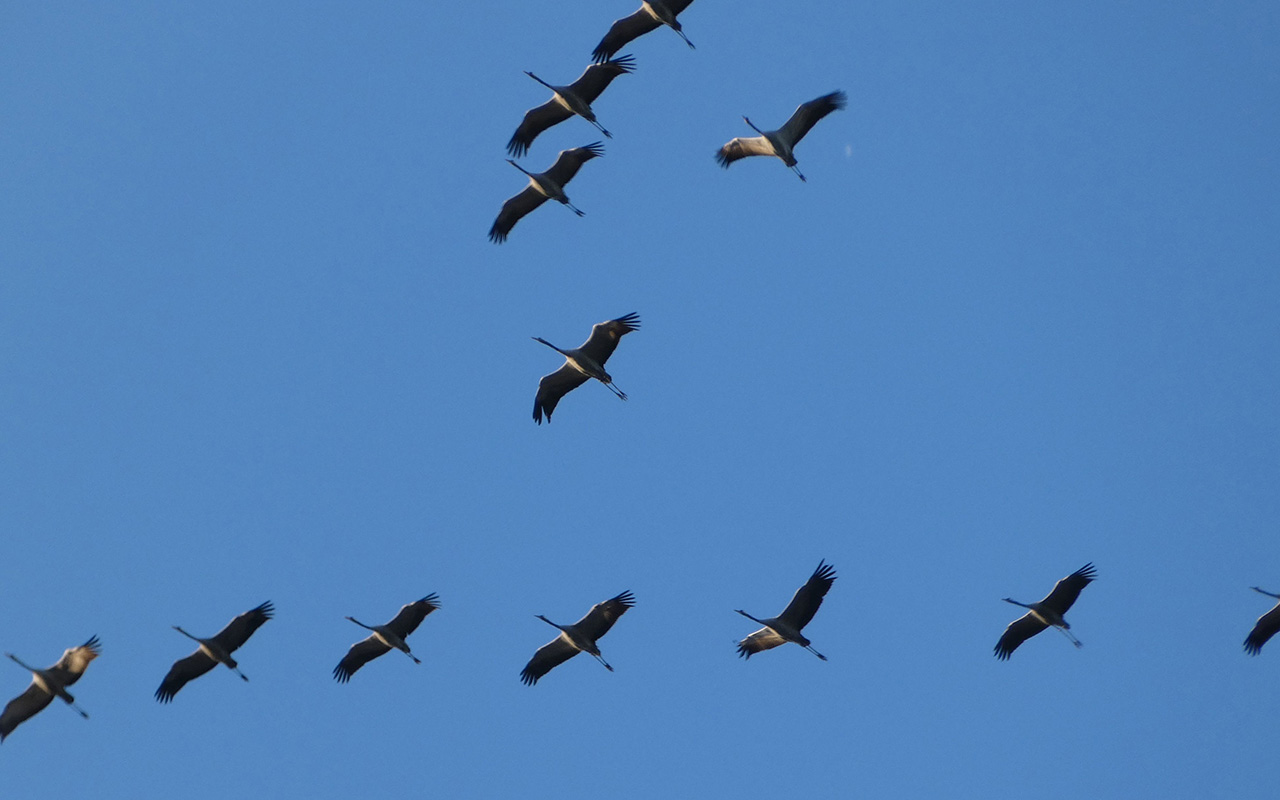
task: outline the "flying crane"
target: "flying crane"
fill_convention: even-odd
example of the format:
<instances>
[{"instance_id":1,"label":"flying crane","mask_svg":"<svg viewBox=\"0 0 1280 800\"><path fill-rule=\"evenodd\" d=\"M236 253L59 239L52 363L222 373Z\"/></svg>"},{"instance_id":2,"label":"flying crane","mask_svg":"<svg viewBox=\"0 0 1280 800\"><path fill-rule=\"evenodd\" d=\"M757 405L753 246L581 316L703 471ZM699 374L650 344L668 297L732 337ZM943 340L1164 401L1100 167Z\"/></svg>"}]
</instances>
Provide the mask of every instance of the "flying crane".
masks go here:
<instances>
[{"instance_id":1,"label":"flying crane","mask_svg":"<svg viewBox=\"0 0 1280 800\"><path fill-rule=\"evenodd\" d=\"M803 181L807 179L798 169L793 149L818 121L833 111L845 108L848 99L843 91L836 91L800 105L781 129L770 131L761 131L744 115L743 120L760 136L747 138L734 138L720 148L716 155L717 162L726 169L733 161L752 156L777 156Z\"/></svg>"}]
</instances>

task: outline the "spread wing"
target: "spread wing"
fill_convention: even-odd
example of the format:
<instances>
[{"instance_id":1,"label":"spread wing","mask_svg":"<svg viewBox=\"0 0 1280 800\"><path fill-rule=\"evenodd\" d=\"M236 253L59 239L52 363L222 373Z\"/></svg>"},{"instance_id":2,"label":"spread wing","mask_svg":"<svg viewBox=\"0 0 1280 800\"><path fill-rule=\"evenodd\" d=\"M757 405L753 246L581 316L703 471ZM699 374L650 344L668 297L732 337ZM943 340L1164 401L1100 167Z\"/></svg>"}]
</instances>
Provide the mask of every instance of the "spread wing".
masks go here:
<instances>
[{"instance_id":1,"label":"spread wing","mask_svg":"<svg viewBox=\"0 0 1280 800\"><path fill-rule=\"evenodd\" d=\"M206 673L214 668L218 663L200 649L188 656L175 662L165 677L155 694L155 698L161 703L169 703L180 689L188 682Z\"/></svg>"},{"instance_id":2,"label":"spread wing","mask_svg":"<svg viewBox=\"0 0 1280 800\"><path fill-rule=\"evenodd\" d=\"M634 57L629 55L589 66L579 78L569 85L569 89L585 101L588 105L594 102L613 79L621 75L634 72L635 64Z\"/></svg>"},{"instance_id":3,"label":"spread wing","mask_svg":"<svg viewBox=\"0 0 1280 800\"><path fill-rule=\"evenodd\" d=\"M847 101L847 95L842 91L836 91L807 102L800 105L785 124L779 131L794 147L818 121L833 111L845 108Z\"/></svg>"},{"instance_id":4,"label":"spread wing","mask_svg":"<svg viewBox=\"0 0 1280 800\"><path fill-rule=\"evenodd\" d=\"M48 706L52 701L54 696L42 689L33 681L29 687L21 694L9 702L0 714L0 741L10 734L17 726Z\"/></svg>"},{"instance_id":5,"label":"spread wing","mask_svg":"<svg viewBox=\"0 0 1280 800\"><path fill-rule=\"evenodd\" d=\"M82 675L90 662L100 655L101 650L99 638L95 635L82 645L66 650L56 664L51 667L49 671L56 673L56 677L65 687L74 684Z\"/></svg>"},{"instance_id":6,"label":"spread wing","mask_svg":"<svg viewBox=\"0 0 1280 800\"><path fill-rule=\"evenodd\" d=\"M559 635L556 639L539 648L520 674L522 683L532 686L553 668L577 655L579 651L571 644Z\"/></svg>"},{"instance_id":7,"label":"spread wing","mask_svg":"<svg viewBox=\"0 0 1280 800\"><path fill-rule=\"evenodd\" d=\"M720 148L716 154L716 162L726 169L733 162L750 156L772 156L774 152L771 146L764 137L758 136L756 137L739 137L731 140Z\"/></svg>"},{"instance_id":8,"label":"spread wing","mask_svg":"<svg viewBox=\"0 0 1280 800\"><path fill-rule=\"evenodd\" d=\"M566 150L560 152L556 161L544 174L552 180L562 188L574 177L583 163L604 154L602 143L596 142L585 146Z\"/></svg>"},{"instance_id":9,"label":"spread wing","mask_svg":"<svg viewBox=\"0 0 1280 800\"><path fill-rule=\"evenodd\" d=\"M1280 629L1280 603L1271 610L1259 617L1254 627L1244 642L1245 651L1251 655L1258 655L1263 645Z\"/></svg>"},{"instance_id":10,"label":"spread wing","mask_svg":"<svg viewBox=\"0 0 1280 800\"><path fill-rule=\"evenodd\" d=\"M229 654L243 645L261 625L273 617L274 608L271 602L267 601L255 608L238 616L214 636L213 640Z\"/></svg>"},{"instance_id":11,"label":"spread wing","mask_svg":"<svg viewBox=\"0 0 1280 800\"><path fill-rule=\"evenodd\" d=\"M1071 607L1085 586L1096 578L1096 571L1091 562L1075 572L1057 582L1053 590L1041 601L1042 605L1055 611L1060 615L1064 615Z\"/></svg>"},{"instance_id":12,"label":"spread wing","mask_svg":"<svg viewBox=\"0 0 1280 800\"><path fill-rule=\"evenodd\" d=\"M791 625L798 631L811 621L836 578L834 567L826 564L823 559L805 584L797 590L789 604L779 616L779 619Z\"/></svg>"},{"instance_id":13,"label":"spread wing","mask_svg":"<svg viewBox=\"0 0 1280 800\"><path fill-rule=\"evenodd\" d=\"M1026 640L1049 627L1030 612L1020 618L1009 624L994 649L997 658L1001 660L1007 660L1015 649Z\"/></svg>"},{"instance_id":14,"label":"spread wing","mask_svg":"<svg viewBox=\"0 0 1280 800\"><path fill-rule=\"evenodd\" d=\"M658 28L663 24L651 16L643 7L629 16L616 20L593 51L592 56L597 63L606 61L633 39Z\"/></svg>"},{"instance_id":15,"label":"spread wing","mask_svg":"<svg viewBox=\"0 0 1280 800\"><path fill-rule=\"evenodd\" d=\"M501 243L505 241L510 231L521 218L545 202L548 198L530 184L521 192L506 201L488 233L488 238L495 243Z\"/></svg>"},{"instance_id":16,"label":"spread wing","mask_svg":"<svg viewBox=\"0 0 1280 800\"><path fill-rule=\"evenodd\" d=\"M541 424L544 413L549 424L551 416L558 403L565 394L580 386L589 379L567 362L556 371L541 378L535 400L533 418L536 423Z\"/></svg>"},{"instance_id":17,"label":"spread wing","mask_svg":"<svg viewBox=\"0 0 1280 800\"><path fill-rule=\"evenodd\" d=\"M347 683L355 672L368 662L390 651L390 648L372 635L352 645L348 652L334 669L333 676L340 683Z\"/></svg>"},{"instance_id":18,"label":"spread wing","mask_svg":"<svg viewBox=\"0 0 1280 800\"><path fill-rule=\"evenodd\" d=\"M593 640L598 640L609 631L618 618L634 605L634 597L631 592L625 591L609 600L594 605L588 613L574 625L586 637Z\"/></svg>"},{"instance_id":19,"label":"spread wing","mask_svg":"<svg viewBox=\"0 0 1280 800\"><path fill-rule=\"evenodd\" d=\"M782 645L786 641L770 628L766 627L754 632L738 642L738 655L749 659L753 654Z\"/></svg>"},{"instance_id":20,"label":"spread wing","mask_svg":"<svg viewBox=\"0 0 1280 800\"><path fill-rule=\"evenodd\" d=\"M522 121L506 145L508 153L518 159L527 153L534 139L543 131L571 117L573 113L554 99L527 111Z\"/></svg>"},{"instance_id":21,"label":"spread wing","mask_svg":"<svg viewBox=\"0 0 1280 800\"><path fill-rule=\"evenodd\" d=\"M602 367L614 351L621 337L627 333L640 329L640 320L637 313L633 312L618 318L593 325L589 338L578 348Z\"/></svg>"},{"instance_id":22,"label":"spread wing","mask_svg":"<svg viewBox=\"0 0 1280 800\"><path fill-rule=\"evenodd\" d=\"M393 619L385 626L404 639L415 631L427 615L439 608L438 596L433 593L417 601L404 605Z\"/></svg>"}]
</instances>

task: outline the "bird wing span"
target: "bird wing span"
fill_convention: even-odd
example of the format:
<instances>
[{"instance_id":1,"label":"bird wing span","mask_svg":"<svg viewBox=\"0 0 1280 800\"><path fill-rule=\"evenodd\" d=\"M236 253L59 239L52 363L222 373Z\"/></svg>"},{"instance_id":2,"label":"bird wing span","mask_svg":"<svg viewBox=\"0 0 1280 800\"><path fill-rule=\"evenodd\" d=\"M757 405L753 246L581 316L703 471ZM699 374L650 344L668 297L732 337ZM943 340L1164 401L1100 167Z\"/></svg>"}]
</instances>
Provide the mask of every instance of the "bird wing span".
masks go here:
<instances>
[{"instance_id":1,"label":"bird wing span","mask_svg":"<svg viewBox=\"0 0 1280 800\"><path fill-rule=\"evenodd\" d=\"M527 111L522 121L507 144L507 152L516 159L526 155L535 138L543 131L572 117L573 113L554 99Z\"/></svg>"},{"instance_id":2,"label":"bird wing span","mask_svg":"<svg viewBox=\"0 0 1280 800\"><path fill-rule=\"evenodd\" d=\"M596 641L609 631L618 618L622 616L628 609L634 606L634 597L631 592L626 591L611 599L594 605L587 614L574 625L584 636Z\"/></svg>"},{"instance_id":3,"label":"bird wing span","mask_svg":"<svg viewBox=\"0 0 1280 800\"><path fill-rule=\"evenodd\" d=\"M564 395L585 383L589 379L567 362L556 371L541 378L535 400L533 415L534 421L541 425L543 414L550 423L552 413Z\"/></svg>"},{"instance_id":4,"label":"bird wing span","mask_svg":"<svg viewBox=\"0 0 1280 800\"><path fill-rule=\"evenodd\" d=\"M834 567L822 561L805 584L797 590L789 604L779 616L781 620L791 625L798 631L810 622L823 601L824 597L830 589L836 577Z\"/></svg>"},{"instance_id":5,"label":"bird wing span","mask_svg":"<svg viewBox=\"0 0 1280 800\"><path fill-rule=\"evenodd\" d=\"M212 639L228 653L233 652L244 644L256 630L273 616L274 608L271 602L267 601L255 608L236 617Z\"/></svg>"},{"instance_id":6,"label":"bird wing span","mask_svg":"<svg viewBox=\"0 0 1280 800\"><path fill-rule=\"evenodd\" d=\"M1057 582L1054 589L1040 602L1045 606L1055 611L1060 615L1064 615L1071 607L1085 586L1096 578L1096 572L1091 562L1075 572Z\"/></svg>"},{"instance_id":7,"label":"bird wing span","mask_svg":"<svg viewBox=\"0 0 1280 800\"><path fill-rule=\"evenodd\" d=\"M522 683L532 686L553 668L577 655L579 651L563 637L558 638L539 648L520 674Z\"/></svg>"},{"instance_id":8,"label":"bird wing span","mask_svg":"<svg viewBox=\"0 0 1280 800\"><path fill-rule=\"evenodd\" d=\"M787 641L770 628L766 627L758 630L738 642L738 655L749 659L753 654L782 645Z\"/></svg>"},{"instance_id":9,"label":"bird wing span","mask_svg":"<svg viewBox=\"0 0 1280 800\"><path fill-rule=\"evenodd\" d=\"M1028 613L1009 624L993 650L999 660L1007 660L1015 649L1026 640L1046 629L1048 626L1032 613Z\"/></svg>"},{"instance_id":10,"label":"bird wing span","mask_svg":"<svg viewBox=\"0 0 1280 800\"><path fill-rule=\"evenodd\" d=\"M847 97L843 91L837 91L801 104L779 131L794 147L818 121L833 111L845 108L847 101Z\"/></svg>"},{"instance_id":11,"label":"bird wing span","mask_svg":"<svg viewBox=\"0 0 1280 800\"><path fill-rule=\"evenodd\" d=\"M57 674L57 678L65 687L74 684L81 676L90 662L100 655L100 643L96 635L82 645L66 650L58 661L49 671Z\"/></svg>"},{"instance_id":12,"label":"bird wing span","mask_svg":"<svg viewBox=\"0 0 1280 800\"><path fill-rule=\"evenodd\" d=\"M571 149L560 152L556 161L544 174L562 188L574 177L582 164L589 160L603 155L603 145L599 141L585 146Z\"/></svg>"},{"instance_id":13,"label":"bird wing span","mask_svg":"<svg viewBox=\"0 0 1280 800\"><path fill-rule=\"evenodd\" d=\"M578 349L602 367L616 348L621 337L640 328L640 320L637 313L633 312L618 318L593 325L592 332L586 341Z\"/></svg>"},{"instance_id":14,"label":"bird wing span","mask_svg":"<svg viewBox=\"0 0 1280 800\"><path fill-rule=\"evenodd\" d=\"M423 598L410 604L404 605L393 619L385 626L393 631L403 639L415 631L428 614L439 608L438 596L433 593Z\"/></svg>"},{"instance_id":15,"label":"bird wing span","mask_svg":"<svg viewBox=\"0 0 1280 800\"><path fill-rule=\"evenodd\" d=\"M214 668L217 662L207 655L201 649L174 663L154 695L160 703L169 703L180 689L188 682L206 673Z\"/></svg>"},{"instance_id":16,"label":"bird wing span","mask_svg":"<svg viewBox=\"0 0 1280 800\"><path fill-rule=\"evenodd\" d=\"M533 185L529 185L522 191L506 201L488 234L489 239L497 244L505 241L510 231L521 218L545 202L547 197L537 190Z\"/></svg>"},{"instance_id":17,"label":"bird wing span","mask_svg":"<svg viewBox=\"0 0 1280 800\"><path fill-rule=\"evenodd\" d=\"M390 651L390 647L381 642L377 637L371 635L365 639L352 645L348 652L334 669L333 676L340 683L345 683L349 681L353 674L368 662Z\"/></svg>"},{"instance_id":18,"label":"bird wing span","mask_svg":"<svg viewBox=\"0 0 1280 800\"><path fill-rule=\"evenodd\" d=\"M642 35L657 29L662 24L642 7L631 15L616 20L591 54L595 62L605 62L629 42Z\"/></svg>"},{"instance_id":19,"label":"bird wing span","mask_svg":"<svg viewBox=\"0 0 1280 800\"><path fill-rule=\"evenodd\" d=\"M770 156L774 154L773 148L763 136L755 137L738 137L731 140L719 149L716 155L716 162L726 169L733 162L750 156Z\"/></svg>"},{"instance_id":20,"label":"bird wing span","mask_svg":"<svg viewBox=\"0 0 1280 800\"><path fill-rule=\"evenodd\" d=\"M1263 646L1280 628L1280 603L1268 612L1259 617L1254 627L1244 642L1244 649L1251 655L1257 655Z\"/></svg>"},{"instance_id":21,"label":"bird wing span","mask_svg":"<svg viewBox=\"0 0 1280 800\"><path fill-rule=\"evenodd\" d=\"M589 104L593 103L613 79L621 75L634 72L635 64L634 57L627 55L619 58L592 65L586 68L583 74L568 87L573 92Z\"/></svg>"},{"instance_id":22,"label":"bird wing span","mask_svg":"<svg viewBox=\"0 0 1280 800\"><path fill-rule=\"evenodd\" d=\"M0 714L0 741L10 734L17 726L48 706L55 696L45 691L33 681L31 685L21 694L9 702Z\"/></svg>"}]
</instances>

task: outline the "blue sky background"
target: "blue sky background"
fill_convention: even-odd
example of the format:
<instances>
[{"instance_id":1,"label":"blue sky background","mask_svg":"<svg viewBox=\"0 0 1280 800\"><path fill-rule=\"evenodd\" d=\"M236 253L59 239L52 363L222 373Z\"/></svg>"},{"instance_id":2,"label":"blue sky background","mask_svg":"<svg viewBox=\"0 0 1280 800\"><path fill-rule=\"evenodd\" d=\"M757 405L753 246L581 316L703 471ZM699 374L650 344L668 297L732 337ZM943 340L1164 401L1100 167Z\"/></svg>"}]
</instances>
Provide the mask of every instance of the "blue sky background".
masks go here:
<instances>
[{"instance_id":1,"label":"blue sky background","mask_svg":"<svg viewBox=\"0 0 1280 800\"><path fill-rule=\"evenodd\" d=\"M43 665L96 632L105 650L74 691L92 720L51 706L0 747L5 797L132 796L340 798L371 793L448 797L1162 797L1262 797L1272 788L1280 644L1250 660L1240 642L1270 602L1247 587L1280 588L1278 397L1280 207L1280 7L1272 3L696 2L681 16L696 51L664 29L631 43L638 70L615 81L594 106L614 137L568 188L584 219L549 203L522 220L502 247L484 237L504 200L525 186L502 150L524 111L549 97L523 70L560 84L578 77L598 39L637 3L12 3L4 10L0 45L0 648ZM561 361L529 336L576 347L596 322L636 310L644 321L608 364L628 404L593 383L565 397L550 427L530 420L536 382ZM268 598L279 610L238 655L249 684L221 668L187 686L167 708L151 698L170 664L193 649L170 625L206 635ZM732 642L754 629L732 609L775 615L823 557L841 575L808 632L828 664L791 645L742 663ZM615 674L580 656L528 689L517 673L553 632L533 614L567 622L626 588L639 602L601 643ZM841 88L850 106L819 123L797 150L806 185L775 160L751 159L721 171L711 156L729 138L780 125L799 103ZM1100 573L1069 615L1083 650L1047 632L999 664L990 651L1016 609L1089 560ZM330 670L362 632L342 616L380 622L430 591L445 604L410 640L424 665L391 653L338 686ZM522 164L537 171L599 134L578 118L541 134ZM21 693L29 676L0 665L0 700Z\"/></svg>"}]
</instances>

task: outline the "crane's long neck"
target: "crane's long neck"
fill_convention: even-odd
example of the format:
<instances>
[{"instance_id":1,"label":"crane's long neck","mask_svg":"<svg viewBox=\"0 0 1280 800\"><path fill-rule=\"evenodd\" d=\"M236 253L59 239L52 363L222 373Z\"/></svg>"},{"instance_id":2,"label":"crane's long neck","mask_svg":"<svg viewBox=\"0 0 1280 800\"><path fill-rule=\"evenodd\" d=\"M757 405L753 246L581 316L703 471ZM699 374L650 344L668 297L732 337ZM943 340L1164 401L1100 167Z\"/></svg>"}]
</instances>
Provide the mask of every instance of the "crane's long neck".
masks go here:
<instances>
[{"instance_id":1,"label":"crane's long neck","mask_svg":"<svg viewBox=\"0 0 1280 800\"><path fill-rule=\"evenodd\" d=\"M549 347L567 358L568 356L564 351L544 339L537 337L530 337L535 340ZM540 618L545 620L545 617L538 615Z\"/></svg>"},{"instance_id":2,"label":"crane's long neck","mask_svg":"<svg viewBox=\"0 0 1280 800\"><path fill-rule=\"evenodd\" d=\"M1258 587L1250 587L1255 591L1262 594L1275 598L1280 599L1280 594L1274 594L1270 592L1264 590Z\"/></svg>"},{"instance_id":3,"label":"crane's long neck","mask_svg":"<svg viewBox=\"0 0 1280 800\"><path fill-rule=\"evenodd\" d=\"M532 173L525 169L513 160L511 159L506 159L508 163L516 168L527 176L531 178L533 177Z\"/></svg>"},{"instance_id":4,"label":"crane's long neck","mask_svg":"<svg viewBox=\"0 0 1280 800\"><path fill-rule=\"evenodd\" d=\"M1031 605L1025 604L1010 598L1003 598L1004 601L1009 603L1023 607L1029 609L1033 608Z\"/></svg>"},{"instance_id":5,"label":"crane's long neck","mask_svg":"<svg viewBox=\"0 0 1280 800\"><path fill-rule=\"evenodd\" d=\"M26 664L15 655L7 652L4 654L20 666L32 673L38 672L39 670Z\"/></svg>"},{"instance_id":6,"label":"crane's long neck","mask_svg":"<svg viewBox=\"0 0 1280 800\"><path fill-rule=\"evenodd\" d=\"M173 626L174 630L178 631L185 636L199 643L204 644L203 640L187 632L179 626Z\"/></svg>"},{"instance_id":7,"label":"crane's long neck","mask_svg":"<svg viewBox=\"0 0 1280 800\"><path fill-rule=\"evenodd\" d=\"M526 71L526 74L533 79L544 86L550 89L554 92L556 89L555 87L543 80L530 71Z\"/></svg>"},{"instance_id":8,"label":"crane's long neck","mask_svg":"<svg viewBox=\"0 0 1280 800\"><path fill-rule=\"evenodd\" d=\"M768 625L762 621L754 617L746 612L742 610L738 609L736 612L759 624L764 625L768 628Z\"/></svg>"},{"instance_id":9,"label":"crane's long neck","mask_svg":"<svg viewBox=\"0 0 1280 800\"><path fill-rule=\"evenodd\" d=\"M539 619L554 627L563 632L564 630L563 626L558 625L542 615L534 615Z\"/></svg>"},{"instance_id":10,"label":"crane's long neck","mask_svg":"<svg viewBox=\"0 0 1280 800\"><path fill-rule=\"evenodd\" d=\"M348 616L345 618L366 629L371 630L376 630L376 629L361 622L350 616Z\"/></svg>"},{"instance_id":11,"label":"crane's long neck","mask_svg":"<svg viewBox=\"0 0 1280 800\"><path fill-rule=\"evenodd\" d=\"M748 117L742 116L747 125L753 129L754 131L763 136L766 134L758 128L750 121Z\"/></svg>"}]
</instances>

